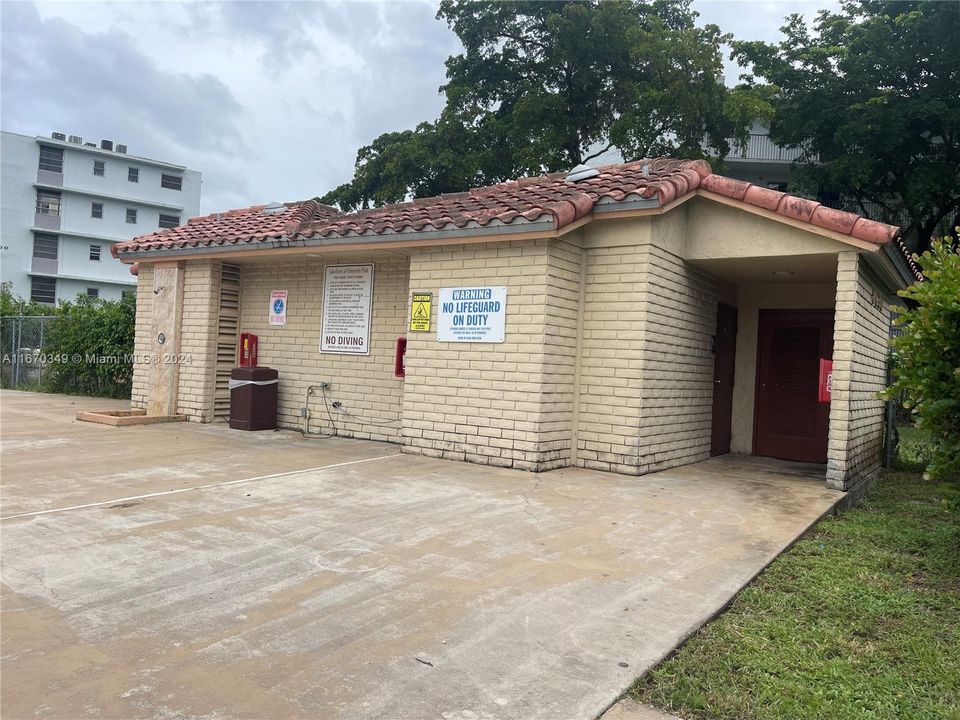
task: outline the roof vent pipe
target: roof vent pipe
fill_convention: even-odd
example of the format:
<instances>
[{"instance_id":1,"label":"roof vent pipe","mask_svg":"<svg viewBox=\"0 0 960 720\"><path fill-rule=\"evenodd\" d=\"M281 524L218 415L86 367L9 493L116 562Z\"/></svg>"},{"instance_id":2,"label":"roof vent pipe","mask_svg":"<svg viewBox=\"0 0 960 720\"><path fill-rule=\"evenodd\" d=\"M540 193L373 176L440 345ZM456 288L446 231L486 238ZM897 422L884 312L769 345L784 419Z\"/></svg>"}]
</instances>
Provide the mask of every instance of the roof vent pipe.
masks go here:
<instances>
[{"instance_id":1,"label":"roof vent pipe","mask_svg":"<svg viewBox=\"0 0 960 720\"><path fill-rule=\"evenodd\" d=\"M566 181L575 183L584 180L598 176L601 172L597 169L585 164L580 164L573 168L565 178Z\"/></svg>"}]
</instances>

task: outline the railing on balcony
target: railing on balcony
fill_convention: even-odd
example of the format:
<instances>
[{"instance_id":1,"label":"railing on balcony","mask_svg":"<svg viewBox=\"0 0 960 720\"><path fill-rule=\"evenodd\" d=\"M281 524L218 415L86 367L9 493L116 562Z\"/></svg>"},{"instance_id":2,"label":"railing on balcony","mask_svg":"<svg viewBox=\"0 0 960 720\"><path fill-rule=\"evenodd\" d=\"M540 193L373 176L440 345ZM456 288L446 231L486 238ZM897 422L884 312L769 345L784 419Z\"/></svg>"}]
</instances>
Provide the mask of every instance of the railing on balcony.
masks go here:
<instances>
[{"instance_id":1,"label":"railing on balcony","mask_svg":"<svg viewBox=\"0 0 960 720\"><path fill-rule=\"evenodd\" d=\"M768 134L751 133L745 144L741 144L734 138L726 138L731 149L725 159L730 160L745 160L793 162L801 159L804 150L797 148L787 148L778 145L771 140ZM815 155L810 159L815 162L820 158Z\"/></svg>"}]
</instances>

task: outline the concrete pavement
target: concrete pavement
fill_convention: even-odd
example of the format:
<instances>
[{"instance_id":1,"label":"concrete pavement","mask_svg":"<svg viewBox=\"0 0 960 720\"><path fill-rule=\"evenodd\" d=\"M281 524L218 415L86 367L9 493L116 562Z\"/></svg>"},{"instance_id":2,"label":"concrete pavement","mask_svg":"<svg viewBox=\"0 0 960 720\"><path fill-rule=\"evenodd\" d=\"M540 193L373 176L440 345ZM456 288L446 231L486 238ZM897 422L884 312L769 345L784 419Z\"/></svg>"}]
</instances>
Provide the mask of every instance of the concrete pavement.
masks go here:
<instances>
[{"instance_id":1,"label":"concrete pavement","mask_svg":"<svg viewBox=\"0 0 960 720\"><path fill-rule=\"evenodd\" d=\"M730 457L637 478L580 470L536 474L397 454L397 446L350 440L303 440L293 432L243 433L218 426L177 424L120 428L76 423L75 410L110 406L110 402L6 392L2 396L2 678L3 718L396 718L585 720L599 714L631 683L727 602L743 584L842 497L797 468Z\"/></svg>"}]
</instances>

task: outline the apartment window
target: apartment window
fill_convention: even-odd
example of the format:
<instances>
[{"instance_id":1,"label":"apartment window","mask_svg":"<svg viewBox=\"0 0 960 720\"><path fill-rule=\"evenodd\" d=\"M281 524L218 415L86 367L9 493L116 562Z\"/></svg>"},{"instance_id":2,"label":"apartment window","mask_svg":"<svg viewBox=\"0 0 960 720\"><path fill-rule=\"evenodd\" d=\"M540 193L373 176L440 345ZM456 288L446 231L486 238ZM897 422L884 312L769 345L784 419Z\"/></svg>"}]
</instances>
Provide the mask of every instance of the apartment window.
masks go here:
<instances>
[{"instance_id":1,"label":"apartment window","mask_svg":"<svg viewBox=\"0 0 960 720\"><path fill-rule=\"evenodd\" d=\"M56 279L45 277L31 277L31 289L30 298L32 302L36 302L54 305L56 301Z\"/></svg>"},{"instance_id":2,"label":"apartment window","mask_svg":"<svg viewBox=\"0 0 960 720\"><path fill-rule=\"evenodd\" d=\"M101 259L101 246L98 244L90 244L89 247L89 260L99 262Z\"/></svg>"},{"instance_id":3,"label":"apartment window","mask_svg":"<svg viewBox=\"0 0 960 720\"><path fill-rule=\"evenodd\" d=\"M56 260L58 256L58 236L44 233L34 233L33 256L35 258L51 259Z\"/></svg>"},{"instance_id":4,"label":"apartment window","mask_svg":"<svg viewBox=\"0 0 960 720\"><path fill-rule=\"evenodd\" d=\"M177 228L180 224L180 216L176 215L171 215L159 214L159 228Z\"/></svg>"},{"instance_id":5,"label":"apartment window","mask_svg":"<svg viewBox=\"0 0 960 720\"><path fill-rule=\"evenodd\" d=\"M164 188L180 191L182 190L182 177L177 175L167 174L161 174L161 187Z\"/></svg>"},{"instance_id":6,"label":"apartment window","mask_svg":"<svg viewBox=\"0 0 960 720\"><path fill-rule=\"evenodd\" d=\"M103 217L103 203L93 202L91 205L91 218L102 219Z\"/></svg>"},{"instance_id":7,"label":"apartment window","mask_svg":"<svg viewBox=\"0 0 960 720\"><path fill-rule=\"evenodd\" d=\"M102 177L105 176L105 161L95 160L93 163L93 175Z\"/></svg>"},{"instance_id":8,"label":"apartment window","mask_svg":"<svg viewBox=\"0 0 960 720\"><path fill-rule=\"evenodd\" d=\"M45 190L37 190L36 213L44 215L60 216L61 212L61 193Z\"/></svg>"},{"instance_id":9,"label":"apartment window","mask_svg":"<svg viewBox=\"0 0 960 720\"><path fill-rule=\"evenodd\" d=\"M128 167L128 182L139 183L139 169L134 167Z\"/></svg>"},{"instance_id":10,"label":"apartment window","mask_svg":"<svg viewBox=\"0 0 960 720\"><path fill-rule=\"evenodd\" d=\"M87 288L86 292L88 297L95 298L99 298L99 288Z\"/></svg>"},{"instance_id":11,"label":"apartment window","mask_svg":"<svg viewBox=\"0 0 960 720\"><path fill-rule=\"evenodd\" d=\"M126 223L131 224L137 224L137 209L127 208L126 211Z\"/></svg>"},{"instance_id":12,"label":"apartment window","mask_svg":"<svg viewBox=\"0 0 960 720\"><path fill-rule=\"evenodd\" d=\"M59 173L63 173L63 149L54 147L45 146L41 146L39 157L39 169Z\"/></svg>"}]
</instances>

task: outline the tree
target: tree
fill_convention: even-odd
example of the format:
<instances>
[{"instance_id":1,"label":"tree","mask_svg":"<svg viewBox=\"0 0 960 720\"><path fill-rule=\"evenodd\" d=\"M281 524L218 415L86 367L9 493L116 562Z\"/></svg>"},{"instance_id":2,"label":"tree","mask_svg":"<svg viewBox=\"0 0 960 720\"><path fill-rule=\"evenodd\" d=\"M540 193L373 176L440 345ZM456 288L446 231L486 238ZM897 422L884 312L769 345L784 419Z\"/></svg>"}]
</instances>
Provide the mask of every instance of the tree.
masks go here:
<instances>
[{"instance_id":1,"label":"tree","mask_svg":"<svg viewBox=\"0 0 960 720\"><path fill-rule=\"evenodd\" d=\"M911 308L902 307L897 322L903 329L903 334L893 340L895 355L894 375L895 383L887 392L887 398L900 391L905 394L905 406L910 407L918 428L929 432L934 443L933 456L928 471L931 476L960 481L960 257L957 246L948 239L933 241L931 249L916 257L924 276L924 281L915 284L898 294L910 301Z\"/></svg>"},{"instance_id":2,"label":"tree","mask_svg":"<svg viewBox=\"0 0 960 720\"><path fill-rule=\"evenodd\" d=\"M879 203L889 221L906 214L905 234L913 248L924 252L939 227L960 221L960 57L955 45L960 33L960 2L894 2L886 0L846 0L839 12L820 11L811 30L799 15L790 15L781 30L785 37L778 45L761 42L733 42L733 56L753 72L774 86L771 138L779 144L804 150L803 161L819 161L801 167L801 183L831 203L843 197L856 199L863 211L865 202Z\"/></svg>"},{"instance_id":3,"label":"tree","mask_svg":"<svg viewBox=\"0 0 960 720\"><path fill-rule=\"evenodd\" d=\"M347 210L400 201L407 197L452 192L530 174L568 169L616 147L627 159L665 154L681 157L704 157L704 140L722 156L728 151L725 139L734 129L726 117L727 92L723 85L720 45L729 39L714 25L697 28L689 0L610 0L511 3L488 0L442 0L438 14L459 37L465 52L447 59L446 105L439 119L410 131L386 133L358 151L354 179L320 199Z\"/></svg>"}]
</instances>

